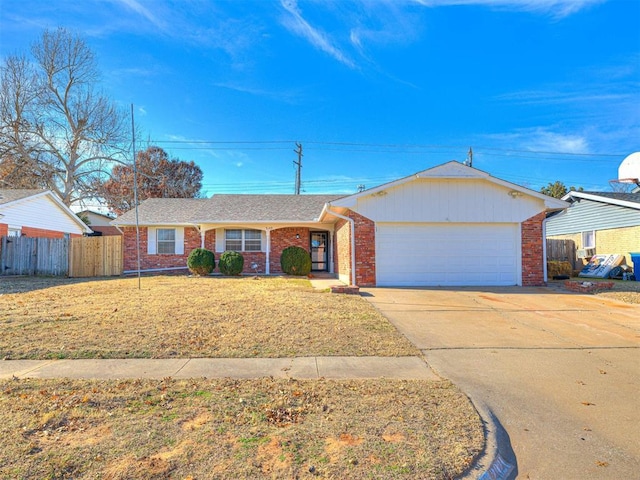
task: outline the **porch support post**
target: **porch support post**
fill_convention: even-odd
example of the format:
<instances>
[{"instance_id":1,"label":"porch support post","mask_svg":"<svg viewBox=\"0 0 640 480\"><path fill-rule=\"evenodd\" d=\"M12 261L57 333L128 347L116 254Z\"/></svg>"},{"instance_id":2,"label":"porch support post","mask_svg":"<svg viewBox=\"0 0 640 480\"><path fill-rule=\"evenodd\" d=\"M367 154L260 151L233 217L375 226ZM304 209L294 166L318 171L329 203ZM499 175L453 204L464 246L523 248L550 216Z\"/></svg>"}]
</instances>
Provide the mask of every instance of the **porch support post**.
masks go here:
<instances>
[{"instance_id":1,"label":"porch support post","mask_svg":"<svg viewBox=\"0 0 640 480\"><path fill-rule=\"evenodd\" d=\"M266 249L265 270L265 274L268 275L270 274L270 262L271 240L271 233L272 227L266 227Z\"/></svg>"}]
</instances>

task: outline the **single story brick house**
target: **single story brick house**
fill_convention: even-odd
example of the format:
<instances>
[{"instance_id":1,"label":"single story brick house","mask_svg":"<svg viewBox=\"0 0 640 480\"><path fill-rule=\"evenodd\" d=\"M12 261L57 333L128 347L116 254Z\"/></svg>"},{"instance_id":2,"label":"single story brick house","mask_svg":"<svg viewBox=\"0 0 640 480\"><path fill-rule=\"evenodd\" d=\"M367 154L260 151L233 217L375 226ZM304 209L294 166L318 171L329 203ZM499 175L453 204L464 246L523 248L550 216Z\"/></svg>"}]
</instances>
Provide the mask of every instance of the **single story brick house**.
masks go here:
<instances>
[{"instance_id":1,"label":"single story brick house","mask_svg":"<svg viewBox=\"0 0 640 480\"><path fill-rule=\"evenodd\" d=\"M360 286L386 286L543 285L546 279L544 222L548 213L566 208L565 202L499 179L477 169L453 161L349 196L328 195L215 195L207 199L148 199L139 206L139 230L142 271L185 268L188 254L193 248L203 247L216 252L216 258L226 250L240 251L245 258L245 272L252 273L250 266L255 262L260 273L281 274L279 259L282 250L289 245L297 245L311 251L313 270L333 273L344 282ZM135 213L130 211L113 221L124 233L124 271L137 271Z\"/></svg>"},{"instance_id":2,"label":"single story brick house","mask_svg":"<svg viewBox=\"0 0 640 480\"><path fill-rule=\"evenodd\" d=\"M640 252L640 191L633 193L605 192L587 192L571 191L562 198L571 205L567 209L549 218L547 222L547 239L554 239L573 240L581 258L587 258L597 254L617 254L624 255L629 265L631 252Z\"/></svg>"},{"instance_id":3,"label":"single story brick house","mask_svg":"<svg viewBox=\"0 0 640 480\"><path fill-rule=\"evenodd\" d=\"M30 189L0 189L0 236L18 236L54 238L77 237L92 233L92 230L71 211L56 194L48 190Z\"/></svg>"}]
</instances>

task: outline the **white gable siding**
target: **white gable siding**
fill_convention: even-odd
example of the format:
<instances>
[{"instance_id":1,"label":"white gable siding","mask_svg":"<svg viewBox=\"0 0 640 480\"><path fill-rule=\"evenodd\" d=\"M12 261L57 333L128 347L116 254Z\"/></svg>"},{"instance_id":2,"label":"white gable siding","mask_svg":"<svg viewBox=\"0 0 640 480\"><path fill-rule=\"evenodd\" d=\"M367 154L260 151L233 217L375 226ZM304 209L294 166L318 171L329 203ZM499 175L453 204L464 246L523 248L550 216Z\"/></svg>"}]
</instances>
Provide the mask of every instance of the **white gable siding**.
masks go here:
<instances>
[{"instance_id":1,"label":"white gable siding","mask_svg":"<svg viewBox=\"0 0 640 480\"><path fill-rule=\"evenodd\" d=\"M42 229L82 235L84 232L79 224L74 221L70 216L53 201L47 195L26 199L1 208L3 216L2 223L6 223L13 226L37 228Z\"/></svg>"},{"instance_id":2,"label":"white gable siding","mask_svg":"<svg viewBox=\"0 0 640 480\"><path fill-rule=\"evenodd\" d=\"M479 179L418 179L386 190L386 194L360 197L355 211L377 222L513 222L519 223L535 215L545 209L542 200L524 195L514 198L509 195L510 189Z\"/></svg>"}]
</instances>

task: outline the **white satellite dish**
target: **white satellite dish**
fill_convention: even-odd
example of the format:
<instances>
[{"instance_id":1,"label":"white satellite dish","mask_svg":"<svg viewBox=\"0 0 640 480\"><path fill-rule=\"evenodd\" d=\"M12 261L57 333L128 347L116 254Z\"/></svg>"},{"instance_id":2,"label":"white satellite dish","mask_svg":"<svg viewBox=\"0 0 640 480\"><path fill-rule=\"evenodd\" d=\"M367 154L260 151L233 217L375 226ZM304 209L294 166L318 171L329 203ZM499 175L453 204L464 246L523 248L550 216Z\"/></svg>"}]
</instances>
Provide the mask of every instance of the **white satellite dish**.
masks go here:
<instances>
[{"instance_id":1,"label":"white satellite dish","mask_svg":"<svg viewBox=\"0 0 640 480\"><path fill-rule=\"evenodd\" d=\"M621 163L618 170L618 182L623 183L631 183L640 185L640 152L635 152L635 153L628 155Z\"/></svg>"}]
</instances>

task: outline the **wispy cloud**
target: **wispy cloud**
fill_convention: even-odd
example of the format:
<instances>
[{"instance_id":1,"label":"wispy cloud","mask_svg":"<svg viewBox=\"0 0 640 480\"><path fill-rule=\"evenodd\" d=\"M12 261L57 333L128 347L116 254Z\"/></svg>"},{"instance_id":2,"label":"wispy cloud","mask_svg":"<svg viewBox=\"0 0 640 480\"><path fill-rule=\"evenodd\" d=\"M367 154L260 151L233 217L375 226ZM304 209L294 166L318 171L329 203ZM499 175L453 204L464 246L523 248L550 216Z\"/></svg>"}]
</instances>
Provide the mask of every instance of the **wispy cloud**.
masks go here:
<instances>
[{"instance_id":1,"label":"wispy cloud","mask_svg":"<svg viewBox=\"0 0 640 480\"><path fill-rule=\"evenodd\" d=\"M590 146L586 135L578 133L561 132L559 127L535 127L533 128L521 129L505 133L484 135L484 138L504 148L541 153L547 152L552 153L585 154L590 152Z\"/></svg>"},{"instance_id":2,"label":"wispy cloud","mask_svg":"<svg viewBox=\"0 0 640 480\"><path fill-rule=\"evenodd\" d=\"M141 3L137 0L112 0L119 4L143 17L155 26L163 31L167 30L170 24L164 19L158 16L152 12Z\"/></svg>"},{"instance_id":3,"label":"wispy cloud","mask_svg":"<svg viewBox=\"0 0 640 480\"><path fill-rule=\"evenodd\" d=\"M353 69L357 68L355 62L332 40L330 36L319 29L313 26L304 18L296 0L281 0L281 4L288 14L285 18L283 23L286 28L310 42L316 48L331 56L348 67Z\"/></svg>"},{"instance_id":4,"label":"wispy cloud","mask_svg":"<svg viewBox=\"0 0 640 480\"><path fill-rule=\"evenodd\" d=\"M215 87L234 91L254 96L269 98L293 104L297 102L302 95L298 92L292 91L279 91L253 87L239 83L229 82L215 82L210 85Z\"/></svg>"},{"instance_id":5,"label":"wispy cloud","mask_svg":"<svg viewBox=\"0 0 640 480\"><path fill-rule=\"evenodd\" d=\"M413 0L417 3L429 7L435 7L461 5L472 5L483 6L496 9L507 10L527 11L542 14L550 15L556 18L562 18L570 15L597 4L603 3L607 0Z\"/></svg>"}]
</instances>

